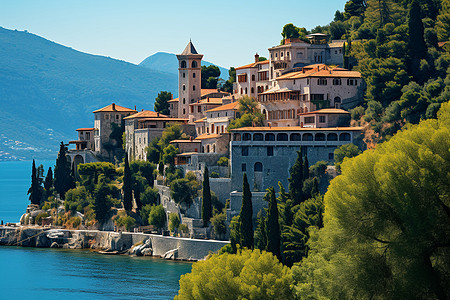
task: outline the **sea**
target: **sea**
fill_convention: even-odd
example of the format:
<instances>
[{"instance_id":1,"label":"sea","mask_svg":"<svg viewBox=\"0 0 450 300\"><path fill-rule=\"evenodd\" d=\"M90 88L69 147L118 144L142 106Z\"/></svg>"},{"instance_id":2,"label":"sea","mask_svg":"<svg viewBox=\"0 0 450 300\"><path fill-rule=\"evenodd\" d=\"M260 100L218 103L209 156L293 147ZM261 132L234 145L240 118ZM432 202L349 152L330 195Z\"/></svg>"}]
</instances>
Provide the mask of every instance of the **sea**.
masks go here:
<instances>
[{"instance_id":1,"label":"sea","mask_svg":"<svg viewBox=\"0 0 450 300\"><path fill-rule=\"evenodd\" d=\"M190 272L192 264L187 262L173 262L151 257L107 256L84 250L50 249L0 246L0 299L142 299L173 299L179 288L179 279L181 275ZM17 162L0 162L0 221L18 223L29 202L27 192L31 182L32 161L21 161ZM36 161L36 165L44 164L45 176L49 166L53 167L55 161Z\"/></svg>"}]
</instances>

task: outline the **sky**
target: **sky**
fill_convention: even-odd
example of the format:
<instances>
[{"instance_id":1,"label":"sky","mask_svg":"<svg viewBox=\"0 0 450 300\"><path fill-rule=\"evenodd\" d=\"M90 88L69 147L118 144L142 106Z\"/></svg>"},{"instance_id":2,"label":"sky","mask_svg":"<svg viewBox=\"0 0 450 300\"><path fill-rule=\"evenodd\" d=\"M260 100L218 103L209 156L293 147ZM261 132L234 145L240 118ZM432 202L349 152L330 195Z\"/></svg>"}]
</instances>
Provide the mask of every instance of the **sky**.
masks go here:
<instances>
[{"instance_id":1,"label":"sky","mask_svg":"<svg viewBox=\"0 0 450 300\"><path fill-rule=\"evenodd\" d=\"M9 29L25 30L55 42L86 53L106 56L138 64L147 57L157 52L182 53L190 38L199 53L204 54L203 59L227 68L231 66L240 66L253 62L255 53L268 57L268 47L280 44L282 27L288 23L310 30L318 25L325 25L332 21L336 10L343 11L346 0L313 0L255 1L231 0L221 1L205 0L197 1L159 0L126 0L0 0L0 26Z\"/></svg>"}]
</instances>

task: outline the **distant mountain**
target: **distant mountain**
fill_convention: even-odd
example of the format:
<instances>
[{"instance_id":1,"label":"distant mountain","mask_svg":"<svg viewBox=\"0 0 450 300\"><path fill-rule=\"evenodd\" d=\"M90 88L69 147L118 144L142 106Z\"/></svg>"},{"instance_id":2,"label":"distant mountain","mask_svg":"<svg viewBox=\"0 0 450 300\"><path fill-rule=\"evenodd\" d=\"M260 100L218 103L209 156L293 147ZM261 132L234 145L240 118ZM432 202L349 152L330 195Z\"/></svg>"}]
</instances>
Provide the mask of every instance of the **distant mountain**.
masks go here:
<instances>
[{"instance_id":1,"label":"distant mountain","mask_svg":"<svg viewBox=\"0 0 450 300\"><path fill-rule=\"evenodd\" d=\"M143 60L139 65L147 68L155 70L169 73L174 74L178 76L178 60L175 54L162 52L158 52ZM228 80L229 76L228 69L218 66L222 75L219 77L225 80ZM210 62L204 61L202 59L202 65L209 66L214 64Z\"/></svg>"},{"instance_id":2,"label":"distant mountain","mask_svg":"<svg viewBox=\"0 0 450 300\"><path fill-rule=\"evenodd\" d=\"M5 29L0 27L0 109L2 117L0 119L0 160L40 158L54 158L60 141L68 142L77 138L75 130L80 127L92 127L94 121L92 111L114 102L122 106L141 109L153 109L154 100L160 90L172 91L177 97L177 74L154 70L110 58L83 53L50 41L30 33Z\"/></svg>"}]
</instances>

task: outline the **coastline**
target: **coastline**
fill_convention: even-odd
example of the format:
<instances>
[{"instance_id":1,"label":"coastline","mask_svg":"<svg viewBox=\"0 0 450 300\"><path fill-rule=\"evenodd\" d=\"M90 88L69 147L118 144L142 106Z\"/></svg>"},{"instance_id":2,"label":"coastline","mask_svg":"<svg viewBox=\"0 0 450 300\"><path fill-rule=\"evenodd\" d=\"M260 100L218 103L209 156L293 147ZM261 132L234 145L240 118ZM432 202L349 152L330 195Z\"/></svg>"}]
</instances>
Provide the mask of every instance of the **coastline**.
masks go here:
<instances>
[{"instance_id":1,"label":"coastline","mask_svg":"<svg viewBox=\"0 0 450 300\"><path fill-rule=\"evenodd\" d=\"M185 261L195 261L202 260L212 252L216 252L229 243L229 241L207 240L174 237L152 234L90 230L53 229L36 226L0 226L0 246L15 246L45 248L88 249L105 254L120 254L157 257L165 259Z\"/></svg>"}]
</instances>

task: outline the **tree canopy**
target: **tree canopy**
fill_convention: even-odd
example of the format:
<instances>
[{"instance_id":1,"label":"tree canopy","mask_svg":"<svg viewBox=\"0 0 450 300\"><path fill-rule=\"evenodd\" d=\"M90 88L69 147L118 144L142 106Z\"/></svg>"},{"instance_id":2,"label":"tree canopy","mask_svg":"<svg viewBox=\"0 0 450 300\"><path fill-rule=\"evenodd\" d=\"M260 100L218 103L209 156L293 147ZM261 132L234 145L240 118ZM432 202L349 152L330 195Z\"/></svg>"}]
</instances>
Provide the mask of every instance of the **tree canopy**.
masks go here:
<instances>
[{"instance_id":1,"label":"tree canopy","mask_svg":"<svg viewBox=\"0 0 450 300\"><path fill-rule=\"evenodd\" d=\"M168 101L172 99L172 95L170 92L166 91L161 91L155 99L154 109L155 111L165 115L169 115L170 114L169 105Z\"/></svg>"}]
</instances>

